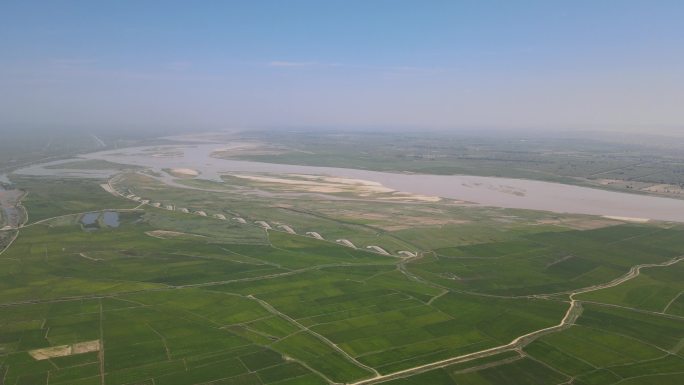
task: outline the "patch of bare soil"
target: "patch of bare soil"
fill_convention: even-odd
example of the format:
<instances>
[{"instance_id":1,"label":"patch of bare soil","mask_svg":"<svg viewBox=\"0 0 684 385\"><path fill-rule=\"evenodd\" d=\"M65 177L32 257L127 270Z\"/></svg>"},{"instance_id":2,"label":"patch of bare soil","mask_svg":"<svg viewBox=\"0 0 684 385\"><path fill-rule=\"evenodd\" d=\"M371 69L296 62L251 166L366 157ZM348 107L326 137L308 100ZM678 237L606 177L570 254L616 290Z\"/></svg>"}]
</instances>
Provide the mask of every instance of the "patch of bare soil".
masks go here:
<instances>
[{"instance_id":1,"label":"patch of bare soil","mask_svg":"<svg viewBox=\"0 0 684 385\"><path fill-rule=\"evenodd\" d=\"M31 350L28 353L36 360L43 360L52 358L61 357L92 352L100 350L100 340L93 340L73 344L71 345L63 345Z\"/></svg>"},{"instance_id":2,"label":"patch of bare soil","mask_svg":"<svg viewBox=\"0 0 684 385\"><path fill-rule=\"evenodd\" d=\"M404 201L437 202L442 199L439 197L422 195L396 191L377 182L359 179L335 177L316 175L289 174L282 176L259 175L243 174L230 174L231 176L248 180L255 183L259 186L279 190L285 192L300 192L330 194L352 194L360 197L391 201Z\"/></svg>"},{"instance_id":3,"label":"patch of bare soil","mask_svg":"<svg viewBox=\"0 0 684 385\"><path fill-rule=\"evenodd\" d=\"M680 195L684 194L684 188L680 186L676 185L668 184L656 184L646 188L642 188L641 191L645 191L648 192L661 194Z\"/></svg>"},{"instance_id":4,"label":"patch of bare soil","mask_svg":"<svg viewBox=\"0 0 684 385\"><path fill-rule=\"evenodd\" d=\"M196 170L188 168L174 168L169 170L168 169L167 173L175 177L180 178L192 178L196 177L200 175L200 172Z\"/></svg>"},{"instance_id":5,"label":"patch of bare soil","mask_svg":"<svg viewBox=\"0 0 684 385\"><path fill-rule=\"evenodd\" d=\"M604 216L604 218L616 220L625 222L644 223L648 222L651 220L647 218L626 217L622 216Z\"/></svg>"}]
</instances>

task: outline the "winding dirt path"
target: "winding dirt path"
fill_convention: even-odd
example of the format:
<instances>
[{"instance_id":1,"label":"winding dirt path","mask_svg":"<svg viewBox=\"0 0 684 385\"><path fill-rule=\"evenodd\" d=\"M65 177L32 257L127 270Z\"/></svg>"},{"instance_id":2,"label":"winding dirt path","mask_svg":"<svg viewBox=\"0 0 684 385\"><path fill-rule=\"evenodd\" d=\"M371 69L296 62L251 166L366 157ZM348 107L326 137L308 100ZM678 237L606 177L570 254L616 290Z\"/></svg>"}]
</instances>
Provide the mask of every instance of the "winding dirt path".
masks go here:
<instances>
[{"instance_id":1,"label":"winding dirt path","mask_svg":"<svg viewBox=\"0 0 684 385\"><path fill-rule=\"evenodd\" d=\"M670 266L684 260L684 256L680 256L662 263L652 264L642 264L634 266L624 275L616 279L606 283L578 289L569 293L570 305L560 323L556 325L531 332L518 337L507 344L487 349L426 364L384 375L380 375L367 379L355 382L349 385L368 385L380 383L413 375L459 363L490 356L511 350L519 349L545 334L562 330L573 325L582 313L581 301L574 298L576 295L609 288L617 286L639 276L642 268L659 267L665 267Z\"/></svg>"}]
</instances>

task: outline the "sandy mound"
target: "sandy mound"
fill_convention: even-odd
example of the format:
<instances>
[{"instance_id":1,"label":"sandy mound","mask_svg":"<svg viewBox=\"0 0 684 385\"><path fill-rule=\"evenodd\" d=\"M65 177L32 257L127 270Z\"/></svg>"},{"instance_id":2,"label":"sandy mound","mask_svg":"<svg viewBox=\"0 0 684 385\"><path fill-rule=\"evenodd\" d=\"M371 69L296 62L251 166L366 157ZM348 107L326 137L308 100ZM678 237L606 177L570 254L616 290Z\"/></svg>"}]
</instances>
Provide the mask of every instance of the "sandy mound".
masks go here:
<instances>
[{"instance_id":1,"label":"sandy mound","mask_svg":"<svg viewBox=\"0 0 684 385\"><path fill-rule=\"evenodd\" d=\"M629 222L642 223L648 222L651 220L647 218L626 217L622 216L602 216L605 218L621 221Z\"/></svg>"},{"instance_id":2,"label":"sandy mound","mask_svg":"<svg viewBox=\"0 0 684 385\"><path fill-rule=\"evenodd\" d=\"M396 191L377 182L359 179L324 176L320 175L287 174L281 177L243 174L228 174L234 177L245 179L272 187L279 188L289 191L320 193L349 193L364 197L370 197L378 199L389 200L432 202L438 202L442 198Z\"/></svg>"},{"instance_id":3,"label":"sandy mound","mask_svg":"<svg viewBox=\"0 0 684 385\"><path fill-rule=\"evenodd\" d=\"M198 171L193 169L187 168L174 168L167 171L169 174L175 177L182 178L192 178L196 177L201 173Z\"/></svg>"}]
</instances>

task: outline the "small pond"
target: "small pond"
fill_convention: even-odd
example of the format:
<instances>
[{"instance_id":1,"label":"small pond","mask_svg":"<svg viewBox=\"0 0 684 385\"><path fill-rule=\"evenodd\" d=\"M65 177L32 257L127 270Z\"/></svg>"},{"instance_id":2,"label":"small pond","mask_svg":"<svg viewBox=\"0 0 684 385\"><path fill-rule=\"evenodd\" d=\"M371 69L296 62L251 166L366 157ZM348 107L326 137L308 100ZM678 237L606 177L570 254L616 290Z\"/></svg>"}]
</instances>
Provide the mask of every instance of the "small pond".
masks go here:
<instances>
[{"instance_id":1,"label":"small pond","mask_svg":"<svg viewBox=\"0 0 684 385\"><path fill-rule=\"evenodd\" d=\"M105 212L103 213L103 217L102 219L105 225L109 227L115 227L113 228L119 227L120 222L119 221L119 213L117 212Z\"/></svg>"},{"instance_id":2,"label":"small pond","mask_svg":"<svg viewBox=\"0 0 684 385\"><path fill-rule=\"evenodd\" d=\"M112 211L108 211L103 213L97 212L86 213L81 217L80 222L83 226L85 230L91 231L100 228L100 223L107 227L112 227L114 228L119 227L120 223L119 218L119 213Z\"/></svg>"}]
</instances>

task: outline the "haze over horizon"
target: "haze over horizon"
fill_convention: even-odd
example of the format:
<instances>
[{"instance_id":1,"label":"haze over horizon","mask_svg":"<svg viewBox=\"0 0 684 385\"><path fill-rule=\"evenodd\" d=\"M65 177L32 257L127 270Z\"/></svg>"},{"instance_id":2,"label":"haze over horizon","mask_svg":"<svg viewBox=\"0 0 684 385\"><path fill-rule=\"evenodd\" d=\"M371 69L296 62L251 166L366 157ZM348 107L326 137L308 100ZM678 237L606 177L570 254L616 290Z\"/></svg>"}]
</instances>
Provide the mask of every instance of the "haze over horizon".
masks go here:
<instances>
[{"instance_id":1,"label":"haze over horizon","mask_svg":"<svg viewBox=\"0 0 684 385\"><path fill-rule=\"evenodd\" d=\"M0 53L0 127L199 127L208 129L289 126L356 127L464 127L590 129L614 131L683 133L684 129L684 98L683 1L579 1L564 3L536 1L515 2L497 1L381 1L311 1L207 2L200 6L179 2L4 1L0 6Z\"/></svg>"}]
</instances>

